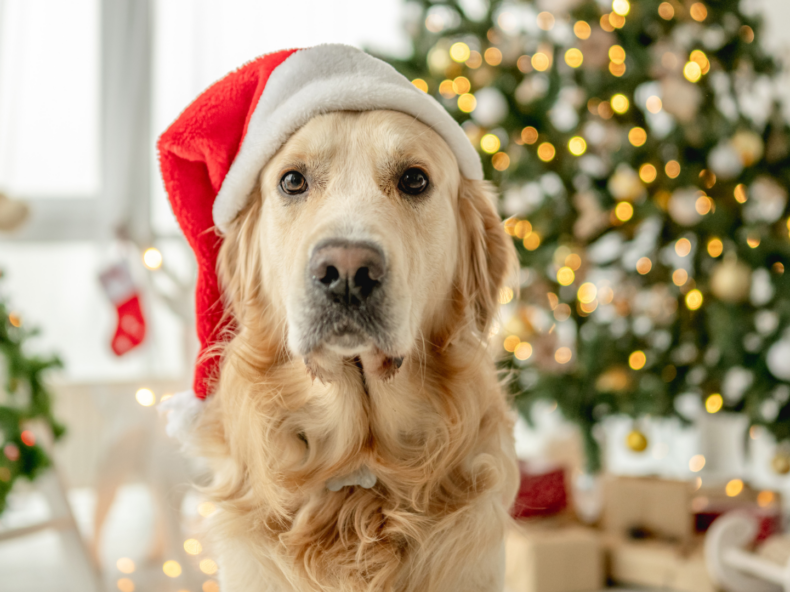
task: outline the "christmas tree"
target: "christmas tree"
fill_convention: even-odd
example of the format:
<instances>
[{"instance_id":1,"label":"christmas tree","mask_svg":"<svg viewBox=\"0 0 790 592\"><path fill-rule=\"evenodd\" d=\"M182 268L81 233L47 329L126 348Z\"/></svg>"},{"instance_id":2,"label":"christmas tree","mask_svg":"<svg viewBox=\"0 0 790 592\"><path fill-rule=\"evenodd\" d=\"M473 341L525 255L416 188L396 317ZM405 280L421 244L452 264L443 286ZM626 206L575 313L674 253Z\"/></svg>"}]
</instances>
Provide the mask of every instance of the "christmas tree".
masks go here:
<instances>
[{"instance_id":1,"label":"christmas tree","mask_svg":"<svg viewBox=\"0 0 790 592\"><path fill-rule=\"evenodd\" d=\"M36 424L51 432L55 439L61 437L65 429L53 418L51 406L51 395L43 380L45 372L61 365L56 358L48 358L31 355L25 351L26 340L37 333L33 330L27 330L23 325L21 317L8 308L2 297L0 297L0 513L4 510L7 497L16 479L22 477L32 480L51 463L45 451L36 440Z\"/></svg>"},{"instance_id":2,"label":"christmas tree","mask_svg":"<svg viewBox=\"0 0 790 592\"><path fill-rule=\"evenodd\" d=\"M627 444L638 452L648 445L638 426L639 417L677 417L686 422L689 397L697 397L710 414L725 409L747 413L753 423L766 425L780 442L790 439L790 282L784 268L790 261L788 129L773 90L778 65L760 49L760 21L740 11L740 1L580 0L475 3L424 1L417 5L409 25L414 51L409 60L389 60L421 89L435 96L458 120L481 153L487 176L500 186L505 230L514 237L521 261L520 293L505 292L501 340L519 408L527 418L534 401L554 400L566 418L580 425L587 446L588 470L601 468L594 426L612 414L629 414L636 422Z\"/></svg>"}]
</instances>

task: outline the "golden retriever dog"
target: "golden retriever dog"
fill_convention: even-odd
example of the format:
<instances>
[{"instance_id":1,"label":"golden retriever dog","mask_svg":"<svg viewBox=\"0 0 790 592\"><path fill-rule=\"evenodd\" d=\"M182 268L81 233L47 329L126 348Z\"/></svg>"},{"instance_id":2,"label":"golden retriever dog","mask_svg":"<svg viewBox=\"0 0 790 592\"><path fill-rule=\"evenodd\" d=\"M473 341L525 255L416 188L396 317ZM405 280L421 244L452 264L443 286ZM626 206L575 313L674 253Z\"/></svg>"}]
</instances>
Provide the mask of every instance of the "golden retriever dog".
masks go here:
<instances>
[{"instance_id":1,"label":"golden retriever dog","mask_svg":"<svg viewBox=\"0 0 790 592\"><path fill-rule=\"evenodd\" d=\"M504 534L518 483L510 408L500 384L488 338L501 287L515 264L515 252L493 207L493 190L487 182L463 179L453 152L433 129L402 113L381 110L362 112L335 112L316 116L295 133L266 164L248 204L228 229L219 256L219 273L235 332L221 347L222 371L195 429L194 443L213 468L215 478L206 491L219 507L208 528L217 552L222 592L379 592L461 592L502 591L504 574Z\"/></svg>"}]
</instances>

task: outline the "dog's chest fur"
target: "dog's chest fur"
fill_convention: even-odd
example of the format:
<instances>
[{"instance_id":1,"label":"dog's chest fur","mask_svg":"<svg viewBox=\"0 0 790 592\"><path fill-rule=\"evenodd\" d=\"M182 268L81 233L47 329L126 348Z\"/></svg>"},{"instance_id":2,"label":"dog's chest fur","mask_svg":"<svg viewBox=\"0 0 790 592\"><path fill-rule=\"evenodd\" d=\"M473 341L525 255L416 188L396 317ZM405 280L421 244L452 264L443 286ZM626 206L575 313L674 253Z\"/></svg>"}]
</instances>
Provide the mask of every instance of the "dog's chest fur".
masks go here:
<instances>
[{"instance_id":1,"label":"dog's chest fur","mask_svg":"<svg viewBox=\"0 0 790 592\"><path fill-rule=\"evenodd\" d=\"M222 538L243 536L262 564L275 565L280 572L316 583L316 590L408 590L397 583L408 563L419 573L421 556L442 551L445 538L459 536L451 531L465 530L479 539L501 537L504 512L514 485L508 412L493 375L493 365L472 363L463 356L448 366L448 359L421 364L408 362L394 379L387 381L366 380L359 367L350 363L329 384L311 380L300 363L294 360L274 366L253 381L244 369L224 370L216 402L227 452L217 469L213 492L224 513L214 526ZM378 480L371 490L353 486L330 492L326 482L366 466ZM441 577L433 565L421 578Z\"/></svg>"}]
</instances>

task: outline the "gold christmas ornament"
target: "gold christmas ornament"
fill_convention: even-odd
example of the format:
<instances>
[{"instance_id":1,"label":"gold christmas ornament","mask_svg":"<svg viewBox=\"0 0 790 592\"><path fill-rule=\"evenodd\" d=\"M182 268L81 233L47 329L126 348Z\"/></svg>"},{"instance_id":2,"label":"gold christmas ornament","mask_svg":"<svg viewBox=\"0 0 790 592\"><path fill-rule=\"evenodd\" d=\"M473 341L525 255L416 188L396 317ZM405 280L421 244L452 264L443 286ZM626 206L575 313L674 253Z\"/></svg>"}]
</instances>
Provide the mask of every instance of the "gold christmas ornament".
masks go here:
<instances>
[{"instance_id":1,"label":"gold christmas ornament","mask_svg":"<svg viewBox=\"0 0 790 592\"><path fill-rule=\"evenodd\" d=\"M790 455L783 452L778 452L771 461L771 465L774 472L780 475L785 475L790 473Z\"/></svg>"},{"instance_id":2,"label":"gold christmas ornament","mask_svg":"<svg viewBox=\"0 0 790 592\"><path fill-rule=\"evenodd\" d=\"M725 302L734 303L744 302L748 298L751 285L751 268L747 265L738 260L736 256L726 256L724 261L716 266L711 274L710 287L711 291L716 298Z\"/></svg>"},{"instance_id":3,"label":"gold christmas ornament","mask_svg":"<svg viewBox=\"0 0 790 592\"><path fill-rule=\"evenodd\" d=\"M639 453L644 452L648 446L648 441L646 436L640 431L634 428L628 435L626 439L626 444L631 451Z\"/></svg>"}]
</instances>

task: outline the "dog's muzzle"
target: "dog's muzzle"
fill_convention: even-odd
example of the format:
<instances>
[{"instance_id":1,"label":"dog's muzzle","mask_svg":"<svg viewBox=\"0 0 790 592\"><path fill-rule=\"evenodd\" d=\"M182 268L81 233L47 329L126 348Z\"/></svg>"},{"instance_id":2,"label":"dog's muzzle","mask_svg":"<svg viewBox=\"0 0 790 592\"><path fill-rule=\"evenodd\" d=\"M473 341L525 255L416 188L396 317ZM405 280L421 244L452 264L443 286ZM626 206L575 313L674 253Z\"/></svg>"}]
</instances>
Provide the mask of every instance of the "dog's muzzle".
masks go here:
<instances>
[{"instance_id":1,"label":"dog's muzzle","mask_svg":"<svg viewBox=\"0 0 790 592\"><path fill-rule=\"evenodd\" d=\"M387 316L386 286L388 279L387 261L383 249L374 242L366 241L353 241L339 237L323 240L314 247L310 256L307 271L307 294L309 305L308 317L310 328L304 351L308 352L323 342L349 353L369 342L385 348L389 343L389 333L386 320Z\"/></svg>"}]
</instances>

